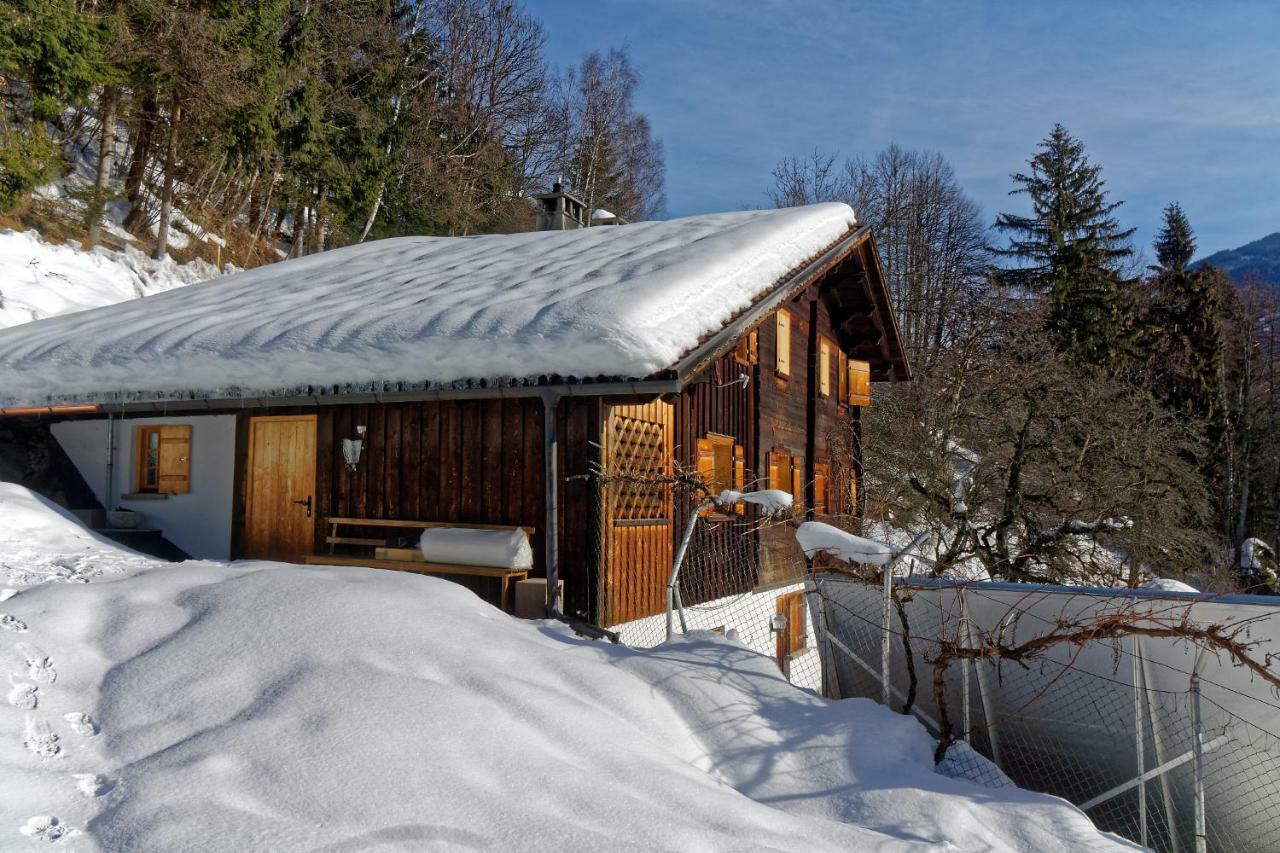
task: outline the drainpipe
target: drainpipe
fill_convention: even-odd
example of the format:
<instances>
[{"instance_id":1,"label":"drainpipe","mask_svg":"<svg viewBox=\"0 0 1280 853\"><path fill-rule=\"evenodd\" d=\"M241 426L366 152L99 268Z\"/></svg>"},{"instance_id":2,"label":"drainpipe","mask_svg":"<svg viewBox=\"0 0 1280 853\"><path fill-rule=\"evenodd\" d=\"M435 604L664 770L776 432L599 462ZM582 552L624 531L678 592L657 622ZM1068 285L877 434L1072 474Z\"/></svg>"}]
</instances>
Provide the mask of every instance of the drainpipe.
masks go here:
<instances>
[{"instance_id":1,"label":"drainpipe","mask_svg":"<svg viewBox=\"0 0 1280 853\"><path fill-rule=\"evenodd\" d=\"M114 421L112 413L108 412L107 423L107 447L106 470L106 480L104 492L104 511L110 512L113 497L114 453Z\"/></svg>"},{"instance_id":2,"label":"drainpipe","mask_svg":"<svg viewBox=\"0 0 1280 853\"><path fill-rule=\"evenodd\" d=\"M545 512L544 537L547 590L547 616L554 619L562 613L559 593L558 572L558 444L556 425L558 404L561 396L560 392L547 389L541 395L543 404L544 426L544 503Z\"/></svg>"}]
</instances>

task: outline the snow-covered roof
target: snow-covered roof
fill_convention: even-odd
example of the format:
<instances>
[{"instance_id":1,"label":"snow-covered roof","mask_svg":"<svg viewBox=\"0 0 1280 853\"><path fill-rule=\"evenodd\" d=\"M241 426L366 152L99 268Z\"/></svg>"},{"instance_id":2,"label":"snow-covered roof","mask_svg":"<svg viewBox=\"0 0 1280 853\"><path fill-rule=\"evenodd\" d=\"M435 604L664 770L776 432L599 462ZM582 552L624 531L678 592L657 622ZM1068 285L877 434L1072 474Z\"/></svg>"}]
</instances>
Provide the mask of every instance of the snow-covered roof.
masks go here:
<instances>
[{"instance_id":1,"label":"snow-covered roof","mask_svg":"<svg viewBox=\"0 0 1280 853\"><path fill-rule=\"evenodd\" d=\"M642 379L664 370L856 227L853 210L842 203L717 214L607 228L458 238L412 237L376 241L265 267L122 304L48 319L0 331L0 406L16 406L115 399L222 399L302 393L317 386L329 393L387 390L398 383L426 387L481 381L487 384L522 383L545 377Z\"/></svg>"}]
</instances>

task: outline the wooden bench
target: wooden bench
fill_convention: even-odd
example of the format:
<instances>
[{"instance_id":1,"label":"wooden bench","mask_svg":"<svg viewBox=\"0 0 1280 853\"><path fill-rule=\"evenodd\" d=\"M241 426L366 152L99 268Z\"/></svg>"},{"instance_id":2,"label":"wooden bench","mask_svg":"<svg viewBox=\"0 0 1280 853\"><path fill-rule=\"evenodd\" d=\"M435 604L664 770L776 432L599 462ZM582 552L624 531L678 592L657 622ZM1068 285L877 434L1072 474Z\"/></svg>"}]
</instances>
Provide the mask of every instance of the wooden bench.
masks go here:
<instances>
[{"instance_id":1,"label":"wooden bench","mask_svg":"<svg viewBox=\"0 0 1280 853\"><path fill-rule=\"evenodd\" d=\"M330 533L325 540L329 547L329 555L306 555L304 563L314 565L362 566L426 574L455 575L494 578L501 584L501 607L510 613L513 583L528 578L529 570L516 568L449 564L428 562L417 548L390 548L388 539L342 535L346 527L379 528L421 531L430 528L456 528L507 531L522 530L532 538L535 528L509 525L392 519L380 519L331 517L324 520L330 525ZM340 556L334 553L337 545L346 545L370 547L376 549L373 557ZM379 556L379 552L393 552L395 557Z\"/></svg>"}]
</instances>

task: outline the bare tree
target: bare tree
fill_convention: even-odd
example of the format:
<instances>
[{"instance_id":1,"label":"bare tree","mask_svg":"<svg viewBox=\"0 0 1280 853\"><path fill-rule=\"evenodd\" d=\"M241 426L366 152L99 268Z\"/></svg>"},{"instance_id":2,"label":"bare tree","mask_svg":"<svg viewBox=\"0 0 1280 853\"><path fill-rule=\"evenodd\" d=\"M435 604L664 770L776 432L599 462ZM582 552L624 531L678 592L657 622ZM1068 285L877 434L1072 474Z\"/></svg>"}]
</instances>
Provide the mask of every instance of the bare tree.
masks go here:
<instances>
[{"instance_id":1,"label":"bare tree","mask_svg":"<svg viewBox=\"0 0 1280 853\"><path fill-rule=\"evenodd\" d=\"M859 219L870 224L878 244L895 311L916 371L927 373L930 364L970 320L977 295L983 290L990 262L985 229L978 205L964 193L950 165L939 154L891 145L872 159L839 159L837 154L816 151L805 157L786 157L773 169L774 185L767 191L772 202L779 207L840 200L851 205Z\"/></svg>"},{"instance_id":2,"label":"bare tree","mask_svg":"<svg viewBox=\"0 0 1280 853\"><path fill-rule=\"evenodd\" d=\"M612 49L606 54L588 53L577 68L568 69L560 79L558 93L552 104L550 123L561 146L557 162L562 176L586 203L588 210L603 208L628 219L644 219L659 216L665 207L664 184L665 163L661 142L654 138L647 118L634 110L633 98L640 79L625 49Z\"/></svg>"}]
</instances>

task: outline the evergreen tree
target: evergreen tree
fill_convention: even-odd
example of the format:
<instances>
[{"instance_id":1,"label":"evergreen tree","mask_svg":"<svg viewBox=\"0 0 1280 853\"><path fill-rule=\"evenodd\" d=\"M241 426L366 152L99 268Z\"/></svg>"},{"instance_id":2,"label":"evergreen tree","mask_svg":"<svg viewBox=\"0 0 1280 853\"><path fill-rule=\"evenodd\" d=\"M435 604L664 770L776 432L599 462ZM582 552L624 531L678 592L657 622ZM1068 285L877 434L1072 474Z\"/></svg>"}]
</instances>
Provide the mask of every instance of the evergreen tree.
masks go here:
<instances>
[{"instance_id":1,"label":"evergreen tree","mask_svg":"<svg viewBox=\"0 0 1280 853\"><path fill-rule=\"evenodd\" d=\"M1164 210L1162 227L1155 240L1154 247L1158 263L1153 269L1159 271L1183 271L1190 262L1195 253L1195 240L1188 220L1179 204L1173 201Z\"/></svg>"},{"instance_id":2,"label":"evergreen tree","mask_svg":"<svg viewBox=\"0 0 1280 853\"><path fill-rule=\"evenodd\" d=\"M108 35L98 19L67 0L12 0L0 5L0 212L14 208L32 188L57 176L64 164L60 143L66 141L56 131L66 108L86 104L95 87L102 82L104 42Z\"/></svg>"},{"instance_id":3,"label":"evergreen tree","mask_svg":"<svg viewBox=\"0 0 1280 853\"><path fill-rule=\"evenodd\" d=\"M1081 143L1059 123L1052 130L1030 162L1030 174L1018 173L1011 177L1020 186L1010 194L1027 194L1032 201L1032 216L1001 213L994 226L1010 236L1008 247L996 248L997 253L1017 262L1001 274L1004 282L1025 291L1045 295L1050 303L1049 326L1060 348L1085 363L1104 369L1114 369L1126 350L1134 316L1133 282L1123 274L1124 263L1133 253L1127 242L1135 229L1122 229L1113 214L1122 202L1109 202L1100 167L1090 162Z\"/></svg>"},{"instance_id":4,"label":"evergreen tree","mask_svg":"<svg viewBox=\"0 0 1280 853\"><path fill-rule=\"evenodd\" d=\"M1194 235L1182 208L1175 203L1165 208L1163 225L1154 242L1154 248L1159 264L1152 267L1154 274L1147 282L1148 302L1143 333L1144 353L1155 391L1171 409L1193 420L1196 426L1206 430L1221 410L1220 374L1222 369L1223 343L1219 320L1222 309L1223 282L1221 273L1213 268L1190 270L1186 267L1194 253Z\"/></svg>"}]
</instances>

